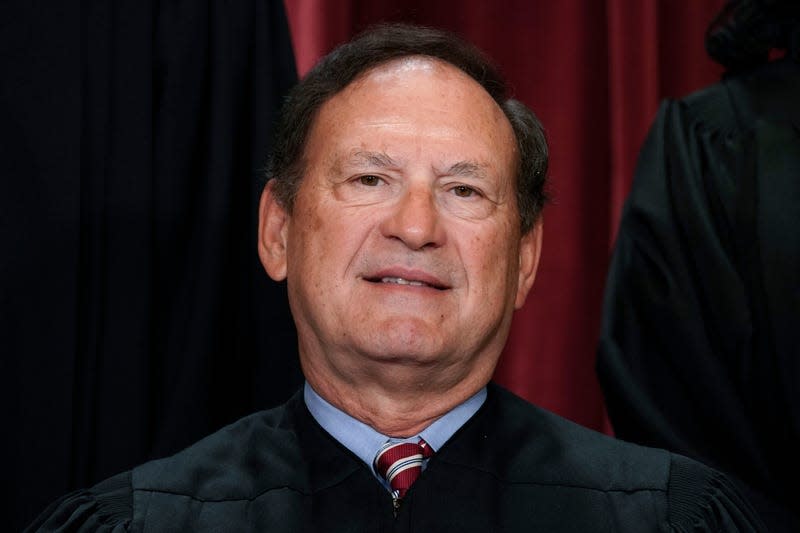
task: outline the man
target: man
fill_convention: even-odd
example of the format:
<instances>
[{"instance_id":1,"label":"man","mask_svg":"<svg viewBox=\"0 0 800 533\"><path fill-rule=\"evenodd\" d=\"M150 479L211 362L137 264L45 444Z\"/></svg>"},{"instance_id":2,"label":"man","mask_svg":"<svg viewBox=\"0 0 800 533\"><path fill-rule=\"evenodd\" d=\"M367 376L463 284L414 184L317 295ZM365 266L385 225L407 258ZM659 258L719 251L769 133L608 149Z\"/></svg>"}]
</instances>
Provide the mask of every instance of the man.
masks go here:
<instances>
[{"instance_id":1,"label":"man","mask_svg":"<svg viewBox=\"0 0 800 533\"><path fill-rule=\"evenodd\" d=\"M523 304L534 279L541 246L541 213L547 156L542 129L529 109L506 96L503 82L483 56L452 36L428 29L394 25L371 31L330 54L294 89L286 104L260 208L259 253L270 277L287 282L307 387L282 407L247 417L171 458L149 463L53 504L31 528L151 531L590 531L758 531L758 523L720 475L685 458L617 442L539 410L489 382L506 339L513 311Z\"/></svg>"}]
</instances>

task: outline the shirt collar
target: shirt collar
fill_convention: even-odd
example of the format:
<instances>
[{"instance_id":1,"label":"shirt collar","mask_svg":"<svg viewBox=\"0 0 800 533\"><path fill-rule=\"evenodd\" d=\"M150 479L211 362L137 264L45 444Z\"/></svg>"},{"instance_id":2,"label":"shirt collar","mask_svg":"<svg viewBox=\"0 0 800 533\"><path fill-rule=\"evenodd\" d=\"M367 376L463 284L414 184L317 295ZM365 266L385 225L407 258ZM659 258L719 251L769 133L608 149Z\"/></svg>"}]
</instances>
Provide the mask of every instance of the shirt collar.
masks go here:
<instances>
[{"instance_id":1,"label":"shirt collar","mask_svg":"<svg viewBox=\"0 0 800 533\"><path fill-rule=\"evenodd\" d=\"M342 411L325 400L306 382L304 388L304 400L309 411L322 428L365 463L374 471L372 464L374 458L381 446L388 441L396 442L409 441L416 441L421 437L436 451L440 450L458 429L475 414L485 401L487 394L486 387L482 388L474 395L435 421L416 436L405 439L392 438L378 432L369 426Z\"/></svg>"}]
</instances>

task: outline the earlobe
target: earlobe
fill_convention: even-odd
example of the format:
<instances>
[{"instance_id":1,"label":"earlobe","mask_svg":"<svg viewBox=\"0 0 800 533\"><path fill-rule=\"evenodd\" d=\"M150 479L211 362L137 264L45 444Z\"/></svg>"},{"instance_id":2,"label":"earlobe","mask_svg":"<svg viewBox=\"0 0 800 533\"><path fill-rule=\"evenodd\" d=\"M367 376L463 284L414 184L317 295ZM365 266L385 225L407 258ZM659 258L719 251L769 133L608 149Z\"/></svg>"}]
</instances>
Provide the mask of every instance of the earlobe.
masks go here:
<instances>
[{"instance_id":1,"label":"earlobe","mask_svg":"<svg viewBox=\"0 0 800 533\"><path fill-rule=\"evenodd\" d=\"M261 262L269 276L276 281L281 281L286 278L287 270L287 240L289 216L286 210L280 203L274 193L274 181L269 181L262 192L259 206L258 251Z\"/></svg>"},{"instance_id":2,"label":"earlobe","mask_svg":"<svg viewBox=\"0 0 800 533\"><path fill-rule=\"evenodd\" d=\"M520 309L524 304L527 296L535 280L539 262L542 244L543 224L541 218L527 234L523 235L520 241L519 260L519 277L515 302L515 309Z\"/></svg>"}]
</instances>

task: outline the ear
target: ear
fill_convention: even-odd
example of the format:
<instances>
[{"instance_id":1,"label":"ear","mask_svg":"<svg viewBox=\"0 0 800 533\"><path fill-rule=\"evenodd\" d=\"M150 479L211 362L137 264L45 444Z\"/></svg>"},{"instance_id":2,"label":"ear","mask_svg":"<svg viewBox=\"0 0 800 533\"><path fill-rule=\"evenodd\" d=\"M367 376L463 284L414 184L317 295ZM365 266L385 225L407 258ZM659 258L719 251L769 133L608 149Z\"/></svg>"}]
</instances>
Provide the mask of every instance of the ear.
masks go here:
<instances>
[{"instance_id":1,"label":"ear","mask_svg":"<svg viewBox=\"0 0 800 533\"><path fill-rule=\"evenodd\" d=\"M539 221L521 238L519 250L519 275L515 305L515 309L520 309L523 305L536 277L542 244L543 223L541 217Z\"/></svg>"},{"instance_id":2,"label":"ear","mask_svg":"<svg viewBox=\"0 0 800 533\"><path fill-rule=\"evenodd\" d=\"M277 199L274 193L274 181L270 180L263 189L259 206L258 243L258 251L261 262L269 276L276 281L281 281L286 278L287 270L287 242L289 215L286 210Z\"/></svg>"}]
</instances>

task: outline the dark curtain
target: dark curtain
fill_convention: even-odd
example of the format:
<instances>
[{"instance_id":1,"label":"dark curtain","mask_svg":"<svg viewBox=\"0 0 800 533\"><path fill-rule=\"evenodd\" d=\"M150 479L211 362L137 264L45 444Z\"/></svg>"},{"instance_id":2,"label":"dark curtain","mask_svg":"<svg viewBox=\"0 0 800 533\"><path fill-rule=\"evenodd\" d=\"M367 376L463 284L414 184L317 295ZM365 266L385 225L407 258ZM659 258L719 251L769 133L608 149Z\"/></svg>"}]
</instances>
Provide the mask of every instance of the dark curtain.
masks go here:
<instances>
[{"instance_id":1,"label":"dark curtain","mask_svg":"<svg viewBox=\"0 0 800 533\"><path fill-rule=\"evenodd\" d=\"M88 0L67 3L27 0L0 4L0 178L0 384L4 426L2 442L3 529L18 530L51 500L69 490L88 485L149 458L169 454L247 412L283 401L300 383L294 335L283 286L269 282L256 257L256 207L260 189L259 172L267 152L274 112L296 76L282 2L269 0L205 1Z\"/></svg>"},{"instance_id":2,"label":"dark curtain","mask_svg":"<svg viewBox=\"0 0 800 533\"><path fill-rule=\"evenodd\" d=\"M542 259L537 280L524 308L516 314L506 351L494 379L529 400L587 426L607 430L602 396L593 368L608 259L623 202L629 190L637 154L662 98L681 96L719 79L722 70L707 58L703 46L704 30L725 0L502 0L285 0L300 72L305 72L320 55L368 25L384 21L410 21L444 28L457 32L486 50L499 64L518 98L532 107L545 126L551 150L550 179L554 203L545 209Z\"/></svg>"}]
</instances>

